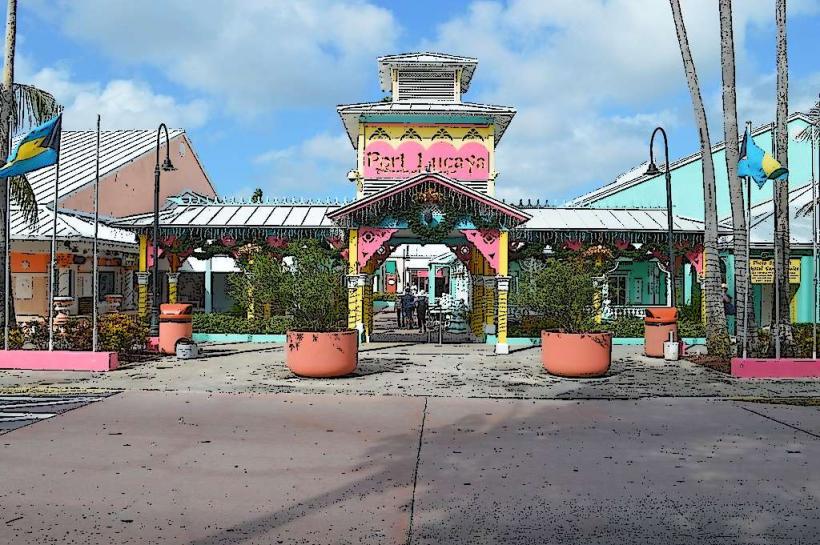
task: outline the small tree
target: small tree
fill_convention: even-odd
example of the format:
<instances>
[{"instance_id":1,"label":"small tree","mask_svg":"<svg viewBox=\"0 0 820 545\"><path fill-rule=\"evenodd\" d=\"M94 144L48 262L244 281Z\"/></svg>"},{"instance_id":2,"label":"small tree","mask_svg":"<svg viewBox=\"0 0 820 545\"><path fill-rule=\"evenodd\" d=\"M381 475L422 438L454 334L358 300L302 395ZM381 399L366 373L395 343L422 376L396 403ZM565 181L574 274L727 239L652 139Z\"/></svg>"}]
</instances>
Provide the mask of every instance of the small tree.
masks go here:
<instances>
[{"instance_id":1,"label":"small tree","mask_svg":"<svg viewBox=\"0 0 820 545\"><path fill-rule=\"evenodd\" d=\"M531 268L519 278L518 289L513 295L513 304L524 310L542 317L546 323L554 324L561 332L572 333L582 333L596 329L594 301L596 292L591 271L581 259L566 261L554 259L547 259L542 268Z\"/></svg>"},{"instance_id":2,"label":"small tree","mask_svg":"<svg viewBox=\"0 0 820 545\"><path fill-rule=\"evenodd\" d=\"M287 303L288 314L292 316L292 329L296 331L327 332L346 330L347 294L344 284L345 268L338 255L322 246L315 240L307 240L290 244L287 254L292 259L287 268L290 274L286 275L282 287L283 294Z\"/></svg>"},{"instance_id":3,"label":"small tree","mask_svg":"<svg viewBox=\"0 0 820 545\"><path fill-rule=\"evenodd\" d=\"M257 251L253 256L239 261L243 269L243 274L235 274L229 277L229 292L231 297L237 305L247 310L252 306L254 316L264 315L260 311L267 307L273 315L281 315L286 313L287 305L283 288L290 274L280 257Z\"/></svg>"}]
</instances>

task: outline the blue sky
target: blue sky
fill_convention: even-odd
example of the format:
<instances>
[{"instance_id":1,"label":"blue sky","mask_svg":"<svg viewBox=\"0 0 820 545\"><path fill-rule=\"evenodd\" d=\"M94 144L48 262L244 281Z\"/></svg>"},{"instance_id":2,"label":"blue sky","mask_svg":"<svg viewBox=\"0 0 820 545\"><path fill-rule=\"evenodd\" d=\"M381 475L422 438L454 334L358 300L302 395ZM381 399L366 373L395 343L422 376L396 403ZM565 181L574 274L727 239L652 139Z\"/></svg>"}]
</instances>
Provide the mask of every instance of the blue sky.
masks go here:
<instances>
[{"instance_id":1,"label":"blue sky","mask_svg":"<svg viewBox=\"0 0 820 545\"><path fill-rule=\"evenodd\" d=\"M668 3L637 0L510 1L506 2L247 0L27 0L19 5L17 81L36 84L54 93L65 107L67 128L91 128L99 111L105 129L154 128L161 121L186 129L219 192L228 196L248 196L258 186L269 196L350 197L354 191L345 176L356 160L334 108L338 104L380 99L375 57L405 51L432 50L478 57L479 65L466 100L515 106L519 111L498 149L498 195L511 199L531 197L558 203L608 182L647 158L647 137L658 123L668 128L673 158L697 151L698 144ZM741 124L748 118L758 125L772 120L775 99L774 0L736 0L734 14ZM718 13L715 0L684 0L683 8L710 118L712 142L721 141ZM820 25L820 0L789 0L791 111L806 108L820 91L820 71L812 42Z\"/></svg>"}]
</instances>

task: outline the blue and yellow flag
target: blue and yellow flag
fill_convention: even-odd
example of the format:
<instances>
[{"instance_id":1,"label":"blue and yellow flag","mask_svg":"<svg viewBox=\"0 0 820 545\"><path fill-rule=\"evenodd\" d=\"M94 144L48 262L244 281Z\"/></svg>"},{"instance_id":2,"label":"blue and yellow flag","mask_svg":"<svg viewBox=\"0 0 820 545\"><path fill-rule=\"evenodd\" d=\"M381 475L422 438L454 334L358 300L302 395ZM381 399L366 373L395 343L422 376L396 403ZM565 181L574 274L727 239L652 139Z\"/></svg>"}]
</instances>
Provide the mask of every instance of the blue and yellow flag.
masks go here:
<instances>
[{"instance_id":1,"label":"blue and yellow flag","mask_svg":"<svg viewBox=\"0 0 820 545\"><path fill-rule=\"evenodd\" d=\"M57 117L35 128L19 142L8 158L6 163L0 170L0 178L17 176L58 163L61 134L61 114Z\"/></svg>"},{"instance_id":2,"label":"blue and yellow flag","mask_svg":"<svg viewBox=\"0 0 820 545\"><path fill-rule=\"evenodd\" d=\"M738 163L738 175L742 177L751 177L756 183L761 189L767 180L785 180L788 176L788 170L781 165L771 154L758 147L747 130L744 136L740 152L740 159Z\"/></svg>"}]
</instances>

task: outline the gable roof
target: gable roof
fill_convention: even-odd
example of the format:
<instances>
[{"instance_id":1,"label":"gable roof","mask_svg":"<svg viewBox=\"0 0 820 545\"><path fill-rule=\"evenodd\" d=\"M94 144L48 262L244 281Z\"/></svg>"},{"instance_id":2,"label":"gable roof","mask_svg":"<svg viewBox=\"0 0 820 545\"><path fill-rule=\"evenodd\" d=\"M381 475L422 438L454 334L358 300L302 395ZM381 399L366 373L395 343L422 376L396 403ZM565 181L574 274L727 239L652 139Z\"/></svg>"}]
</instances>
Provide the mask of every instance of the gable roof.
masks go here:
<instances>
[{"instance_id":1,"label":"gable roof","mask_svg":"<svg viewBox=\"0 0 820 545\"><path fill-rule=\"evenodd\" d=\"M662 175L664 165L659 161L658 166L662 173L649 176L645 174L647 163L643 163L618 176L615 180L603 186L575 198L567 202L567 206L586 206L594 202L612 195L621 191ZM702 154L699 151L669 163L670 171L699 160ZM757 136L772 130L774 126L774 121L757 127L752 130L752 136ZM800 120L811 123L810 119L805 113L795 112L789 116L788 121ZM719 152L725 148L725 142L721 142L711 147L711 154Z\"/></svg>"},{"instance_id":2,"label":"gable roof","mask_svg":"<svg viewBox=\"0 0 820 545\"><path fill-rule=\"evenodd\" d=\"M449 65L455 68L462 68L461 87L461 93L466 92L478 62L477 58L466 57L441 53L429 52L408 53L384 56L378 58L380 83L382 91L389 93L392 89L391 69L397 67L408 67L413 65L428 66L440 66Z\"/></svg>"},{"instance_id":3,"label":"gable roof","mask_svg":"<svg viewBox=\"0 0 820 545\"><path fill-rule=\"evenodd\" d=\"M503 216L512 219L514 223L518 224L529 219L530 215L515 207L466 186L440 173L429 173L425 172L414 176L366 197L352 202L335 210L328 212L327 217L334 221L341 223L353 213L377 204L396 195L414 188L423 184L433 184L444 188L473 200Z\"/></svg>"},{"instance_id":4,"label":"gable roof","mask_svg":"<svg viewBox=\"0 0 820 545\"><path fill-rule=\"evenodd\" d=\"M60 166L59 195L61 199L94 181L96 170L96 131L63 131L60 152ZM100 132L100 177L102 178L156 148L157 134L156 130L115 130ZM53 202L56 176L56 165L27 174L26 177L33 189L38 203L43 204ZM180 129L169 129L169 137L172 141L186 133Z\"/></svg>"}]
</instances>

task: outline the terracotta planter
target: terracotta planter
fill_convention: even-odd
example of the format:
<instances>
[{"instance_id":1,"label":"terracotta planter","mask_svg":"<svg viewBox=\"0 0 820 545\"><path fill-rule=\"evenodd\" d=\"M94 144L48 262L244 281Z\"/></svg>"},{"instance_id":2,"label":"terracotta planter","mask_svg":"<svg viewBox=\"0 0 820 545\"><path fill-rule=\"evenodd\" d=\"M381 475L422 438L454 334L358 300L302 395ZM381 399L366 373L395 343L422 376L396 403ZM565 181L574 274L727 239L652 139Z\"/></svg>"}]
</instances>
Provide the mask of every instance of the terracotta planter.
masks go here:
<instances>
[{"instance_id":1,"label":"terracotta planter","mask_svg":"<svg viewBox=\"0 0 820 545\"><path fill-rule=\"evenodd\" d=\"M560 376L577 378L602 376L608 372L611 363L612 341L612 333L592 333L574 334L555 332L541 331L541 352L543 366L549 373Z\"/></svg>"},{"instance_id":2,"label":"terracotta planter","mask_svg":"<svg viewBox=\"0 0 820 545\"><path fill-rule=\"evenodd\" d=\"M354 330L328 333L320 332L308 332L288 331L286 341L286 364L292 372L300 376L322 378L343 376L350 374L356 369L358 358L358 331Z\"/></svg>"}]
</instances>

